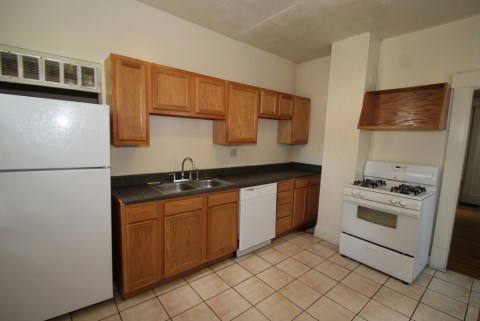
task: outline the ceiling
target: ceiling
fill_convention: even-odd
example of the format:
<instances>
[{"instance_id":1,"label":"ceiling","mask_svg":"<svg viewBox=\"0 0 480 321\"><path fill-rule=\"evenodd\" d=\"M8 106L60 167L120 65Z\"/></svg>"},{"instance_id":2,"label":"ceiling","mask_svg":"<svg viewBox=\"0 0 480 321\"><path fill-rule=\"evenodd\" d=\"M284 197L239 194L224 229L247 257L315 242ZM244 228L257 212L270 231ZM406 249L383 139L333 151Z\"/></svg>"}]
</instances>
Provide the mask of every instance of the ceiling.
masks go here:
<instances>
[{"instance_id":1,"label":"ceiling","mask_svg":"<svg viewBox=\"0 0 480 321\"><path fill-rule=\"evenodd\" d=\"M158 9L286 59L298 63L330 55L332 42L348 38L366 32L370 32L383 39L435 26L480 14L480 0L136 0Z\"/></svg>"}]
</instances>

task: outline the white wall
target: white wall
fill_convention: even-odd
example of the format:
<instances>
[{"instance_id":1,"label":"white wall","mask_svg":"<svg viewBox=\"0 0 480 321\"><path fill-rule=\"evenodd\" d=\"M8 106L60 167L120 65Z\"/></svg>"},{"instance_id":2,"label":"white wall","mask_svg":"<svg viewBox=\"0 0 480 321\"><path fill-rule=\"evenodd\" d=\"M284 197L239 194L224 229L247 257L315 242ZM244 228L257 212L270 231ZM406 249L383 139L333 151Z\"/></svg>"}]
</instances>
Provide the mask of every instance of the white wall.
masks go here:
<instances>
[{"instance_id":1,"label":"white wall","mask_svg":"<svg viewBox=\"0 0 480 321\"><path fill-rule=\"evenodd\" d=\"M2 0L0 7L0 43L7 45L84 60L102 63L111 52L221 78L295 94L296 64L164 13L134 0L84 0L80 1L66 0ZM212 144L212 121L153 116L151 120L151 146L147 148L111 148L112 175L118 175L179 170L184 157L191 156L199 168L204 168L286 162L291 160L291 147L276 144L276 121L259 120L258 145L239 146L237 158L228 157L230 148Z\"/></svg>"},{"instance_id":2,"label":"white wall","mask_svg":"<svg viewBox=\"0 0 480 321\"><path fill-rule=\"evenodd\" d=\"M368 150L369 141L367 133L361 133L357 128L365 90L371 89L375 84L379 47L379 41L370 34L366 33L344 40L333 43L328 91L322 172L319 207L318 221L315 231L315 235L338 244L340 235L343 191L344 185L352 181L356 175L359 159L366 156L364 150Z\"/></svg>"},{"instance_id":3,"label":"white wall","mask_svg":"<svg viewBox=\"0 0 480 321\"><path fill-rule=\"evenodd\" d=\"M292 154L292 161L304 163L321 165L323 156L323 146L325 126L328 89L329 72L330 66L330 57L326 57L317 59L297 65L296 94L300 96L309 97L311 101L309 137L309 143L305 145L298 145L293 147Z\"/></svg>"},{"instance_id":4,"label":"white wall","mask_svg":"<svg viewBox=\"0 0 480 321\"><path fill-rule=\"evenodd\" d=\"M389 39L384 40L381 46L377 86L378 90L413 86L445 82L451 82L451 78L454 73L476 70L480 70L480 15L471 18ZM372 131L370 158L374 160L395 161L439 166L443 166L445 149L448 131Z\"/></svg>"}]
</instances>

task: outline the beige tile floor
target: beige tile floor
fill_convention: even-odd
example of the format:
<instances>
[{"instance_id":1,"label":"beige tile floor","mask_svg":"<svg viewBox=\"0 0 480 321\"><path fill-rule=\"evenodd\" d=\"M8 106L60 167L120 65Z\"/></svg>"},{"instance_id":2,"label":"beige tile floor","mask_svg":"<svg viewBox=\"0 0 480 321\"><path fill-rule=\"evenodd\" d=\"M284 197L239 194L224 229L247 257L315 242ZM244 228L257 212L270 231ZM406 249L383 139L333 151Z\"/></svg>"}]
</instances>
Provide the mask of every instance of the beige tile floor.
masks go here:
<instances>
[{"instance_id":1,"label":"beige tile floor","mask_svg":"<svg viewBox=\"0 0 480 321\"><path fill-rule=\"evenodd\" d=\"M296 232L276 240L269 246L239 258L228 259L185 277L147 291L133 298L122 300L116 292L113 299L52 319L56 321L134 321L193 320L197 321L232 320L261 321L319 320L336 321L350 320L359 321L384 321L408 320L423 321L460 320L477 321L480 307L480 281L454 272L440 272L427 267L412 285L408 285L359 263L339 255L337 246L303 232Z\"/></svg>"}]
</instances>

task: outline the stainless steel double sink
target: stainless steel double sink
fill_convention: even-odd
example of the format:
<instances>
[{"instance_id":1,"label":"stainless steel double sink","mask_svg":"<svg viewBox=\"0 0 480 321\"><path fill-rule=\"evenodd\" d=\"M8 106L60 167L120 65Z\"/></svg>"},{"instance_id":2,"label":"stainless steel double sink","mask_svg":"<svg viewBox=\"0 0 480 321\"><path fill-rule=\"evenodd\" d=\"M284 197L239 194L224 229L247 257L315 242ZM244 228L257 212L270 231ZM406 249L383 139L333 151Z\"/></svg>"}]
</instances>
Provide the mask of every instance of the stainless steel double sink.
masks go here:
<instances>
[{"instance_id":1,"label":"stainless steel double sink","mask_svg":"<svg viewBox=\"0 0 480 321\"><path fill-rule=\"evenodd\" d=\"M164 194L168 194L179 193L191 190L210 189L210 188L226 186L233 184L216 178L204 178L202 179L188 181L174 182L167 182L149 183L150 186L156 190Z\"/></svg>"}]
</instances>

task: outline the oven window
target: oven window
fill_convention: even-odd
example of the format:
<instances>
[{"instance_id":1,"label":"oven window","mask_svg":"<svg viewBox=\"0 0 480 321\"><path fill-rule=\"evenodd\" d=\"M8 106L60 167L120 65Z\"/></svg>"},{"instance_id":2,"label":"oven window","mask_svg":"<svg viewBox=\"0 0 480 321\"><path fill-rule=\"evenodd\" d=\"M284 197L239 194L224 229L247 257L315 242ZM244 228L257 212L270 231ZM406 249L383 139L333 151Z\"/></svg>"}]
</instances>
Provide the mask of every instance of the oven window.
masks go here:
<instances>
[{"instance_id":1,"label":"oven window","mask_svg":"<svg viewBox=\"0 0 480 321\"><path fill-rule=\"evenodd\" d=\"M357 218L364 220L368 222L376 224L395 229L397 226L397 215L392 214L372 209L358 206Z\"/></svg>"}]
</instances>

